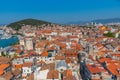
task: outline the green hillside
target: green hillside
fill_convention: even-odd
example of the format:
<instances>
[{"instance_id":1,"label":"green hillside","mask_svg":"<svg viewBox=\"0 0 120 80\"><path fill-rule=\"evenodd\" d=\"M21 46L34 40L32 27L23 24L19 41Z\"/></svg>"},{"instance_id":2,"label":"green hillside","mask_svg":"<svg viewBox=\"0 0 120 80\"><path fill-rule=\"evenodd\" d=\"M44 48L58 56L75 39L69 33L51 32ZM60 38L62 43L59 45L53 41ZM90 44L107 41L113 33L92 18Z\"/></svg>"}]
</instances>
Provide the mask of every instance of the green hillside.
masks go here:
<instances>
[{"instance_id":1,"label":"green hillside","mask_svg":"<svg viewBox=\"0 0 120 80\"><path fill-rule=\"evenodd\" d=\"M22 26L25 25L38 26L45 24L50 24L50 22L40 20L32 19L23 19L25 20L16 21L18 22L11 23L8 25L7 26L7 27L11 27L12 29L17 30L21 29Z\"/></svg>"}]
</instances>

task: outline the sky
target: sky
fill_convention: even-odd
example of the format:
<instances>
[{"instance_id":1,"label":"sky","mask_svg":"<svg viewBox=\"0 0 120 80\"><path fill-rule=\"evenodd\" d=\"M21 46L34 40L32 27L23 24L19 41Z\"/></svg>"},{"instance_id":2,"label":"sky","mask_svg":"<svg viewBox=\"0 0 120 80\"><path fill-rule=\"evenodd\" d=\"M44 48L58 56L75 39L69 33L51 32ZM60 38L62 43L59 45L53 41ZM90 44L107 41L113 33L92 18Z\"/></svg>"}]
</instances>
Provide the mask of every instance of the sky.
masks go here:
<instances>
[{"instance_id":1,"label":"sky","mask_svg":"<svg viewBox=\"0 0 120 80\"><path fill-rule=\"evenodd\" d=\"M96 19L116 18L120 18L120 0L0 0L0 24L9 24L9 23L24 19L29 18L37 19L42 20L43 20L56 23L65 23L73 21L84 21Z\"/></svg>"}]
</instances>

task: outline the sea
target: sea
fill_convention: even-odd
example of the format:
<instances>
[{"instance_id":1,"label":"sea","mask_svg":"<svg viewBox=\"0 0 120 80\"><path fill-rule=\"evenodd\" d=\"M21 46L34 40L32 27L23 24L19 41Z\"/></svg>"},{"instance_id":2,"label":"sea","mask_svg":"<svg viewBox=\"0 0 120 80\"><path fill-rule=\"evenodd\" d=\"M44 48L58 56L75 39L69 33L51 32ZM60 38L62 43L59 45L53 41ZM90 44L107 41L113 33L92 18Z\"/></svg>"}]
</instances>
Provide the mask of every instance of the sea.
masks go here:
<instances>
[{"instance_id":1,"label":"sea","mask_svg":"<svg viewBox=\"0 0 120 80\"><path fill-rule=\"evenodd\" d=\"M10 46L12 44L13 44L19 40L18 37L10 37L12 38L4 39L0 39L0 48L4 48Z\"/></svg>"}]
</instances>

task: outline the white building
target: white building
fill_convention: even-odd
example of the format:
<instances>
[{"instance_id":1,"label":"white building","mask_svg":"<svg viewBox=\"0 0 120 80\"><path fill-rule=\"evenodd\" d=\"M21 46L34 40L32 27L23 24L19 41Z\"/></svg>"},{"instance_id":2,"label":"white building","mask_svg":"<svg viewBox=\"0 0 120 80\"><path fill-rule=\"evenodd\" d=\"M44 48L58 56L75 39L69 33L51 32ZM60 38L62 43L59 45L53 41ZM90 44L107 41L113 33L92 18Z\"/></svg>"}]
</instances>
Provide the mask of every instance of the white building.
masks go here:
<instances>
[{"instance_id":1,"label":"white building","mask_svg":"<svg viewBox=\"0 0 120 80\"><path fill-rule=\"evenodd\" d=\"M48 69L44 70L40 70L40 68L36 69L36 71L34 73L34 80L47 80L47 75L49 71Z\"/></svg>"},{"instance_id":2,"label":"white building","mask_svg":"<svg viewBox=\"0 0 120 80\"><path fill-rule=\"evenodd\" d=\"M24 39L20 39L20 45L25 46L25 40Z\"/></svg>"},{"instance_id":3,"label":"white building","mask_svg":"<svg viewBox=\"0 0 120 80\"><path fill-rule=\"evenodd\" d=\"M35 37L35 32L25 32L25 34L24 32L25 36L30 37L32 36Z\"/></svg>"},{"instance_id":4,"label":"white building","mask_svg":"<svg viewBox=\"0 0 120 80\"><path fill-rule=\"evenodd\" d=\"M53 57L44 57L40 56L35 58L37 58L37 61L42 61L46 63L47 64L54 63L55 62L55 58Z\"/></svg>"},{"instance_id":5,"label":"white building","mask_svg":"<svg viewBox=\"0 0 120 80\"><path fill-rule=\"evenodd\" d=\"M30 63L24 63L22 69L22 76L26 76L31 74L34 70L33 67L33 63L29 62Z\"/></svg>"},{"instance_id":6,"label":"white building","mask_svg":"<svg viewBox=\"0 0 120 80\"><path fill-rule=\"evenodd\" d=\"M25 41L25 46L26 50L33 50L33 43L32 38L26 38Z\"/></svg>"}]
</instances>

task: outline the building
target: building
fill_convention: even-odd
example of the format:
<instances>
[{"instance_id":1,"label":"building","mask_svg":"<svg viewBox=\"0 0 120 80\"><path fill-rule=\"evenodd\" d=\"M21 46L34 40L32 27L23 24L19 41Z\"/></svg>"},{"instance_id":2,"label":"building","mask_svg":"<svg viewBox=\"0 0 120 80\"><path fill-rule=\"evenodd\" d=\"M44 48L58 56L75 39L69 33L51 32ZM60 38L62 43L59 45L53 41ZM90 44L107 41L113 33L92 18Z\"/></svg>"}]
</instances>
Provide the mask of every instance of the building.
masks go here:
<instances>
[{"instance_id":1,"label":"building","mask_svg":"<svg viewBox=\"0 0 120 80\"><path fill-rule=\"evenodd\" d=\"M24 63L22 67L22 76L24 77L28 76L34 71L33 67L33 63L31 62L26 62L28 63Z\"/></svg>"},{"instance_id":2,"label":"building","mask_svg":"<svg viewBox=\"0 0 120 80\"><path fill-rule=\"evenodd\" d=\"M60 72L64 72L62 71L67 70L68 66L65 60L62 60L56 63L56 69Z\"/></svg>"},{"instance_id":3,"label":"building","mask_svg":"<svg viewBox=\"0 0 120 80\"><path fill-rule=\"evenodd\" d=\"M25 41L25 49L28 50L33 50L33 43L32 38L26 38Z\"/></svg>"}]
</instances>

